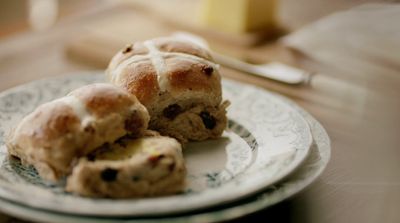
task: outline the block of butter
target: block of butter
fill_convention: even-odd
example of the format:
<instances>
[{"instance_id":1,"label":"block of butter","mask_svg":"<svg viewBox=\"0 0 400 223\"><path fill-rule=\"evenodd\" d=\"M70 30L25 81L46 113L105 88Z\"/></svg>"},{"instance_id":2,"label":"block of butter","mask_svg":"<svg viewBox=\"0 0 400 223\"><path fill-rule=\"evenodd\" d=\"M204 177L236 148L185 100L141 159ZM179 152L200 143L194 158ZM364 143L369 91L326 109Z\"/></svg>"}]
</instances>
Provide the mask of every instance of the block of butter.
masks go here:
<instances>
[{"instance_id":1,"label":"block of butter","mask_svg":"<svg viewBox=\"0 0 400 223\"><path fill-rule=\"evenodd\" d=\"M204 25L210 28L231 33L243 33L263 31L274 28L275 22L275 16L277 0L203 0L202 7L201 20Z\"/></svg>"}]
</instances>

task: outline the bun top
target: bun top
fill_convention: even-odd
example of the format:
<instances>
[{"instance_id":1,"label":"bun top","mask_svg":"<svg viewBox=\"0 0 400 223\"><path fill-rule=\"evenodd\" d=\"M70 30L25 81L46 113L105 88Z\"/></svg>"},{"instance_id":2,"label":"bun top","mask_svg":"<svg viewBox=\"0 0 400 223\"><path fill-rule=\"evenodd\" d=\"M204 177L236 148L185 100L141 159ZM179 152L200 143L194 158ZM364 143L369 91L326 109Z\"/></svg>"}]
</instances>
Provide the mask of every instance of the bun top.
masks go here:
<instances>
[{"instance_id":1,"label":"bun top","mask_svg":"<svg viewBox=\"0 0 400 223\"><path fill-rule=\"evenodd\" d=\"M141 126L147 127L147 123L149 120L146 110L135 97L123 90L110 84L99 84L88 85L77 89L66 96L41 105L23 119L14 131L12 137L15 143L18 139L27 138L33 147L52 147L52 143L54 143L62 137L69 136L73 133L80 134L81 131L87 131L88 128L92 128L93 123L99 120L107 119L111 114L116 114L125 117L134 110L139 110L145 115L141 121Z\"/></svg>"},{"instance_id":2,"label":"bun top","mask_svg":"<svg viewBox=\"0 0 400 223\"><path fill-rule=\"evenodd\" d=\"M74 97L78 99L84 105L88 112L99 118L105 117L111 113L121 113L126 112L135 104L139 103L136 97L130 94L126 91L111 84L101 83L96 83L79 88L73 91L66 96L69 97Z\"/></svg>"},{"instance_id":3,"label":"bun top","mask_svg":"<svg viewBox=\"0 0 400 223\"><path fill-rule=\"evenodd\" d=\"M66 96L41 105L31 113L24 117L18 125L10 133L6 141L9 153L19 157L25 162L34 165L42 177L47 180L56 181L61 177L69 173L74 161L78 158L86 155L105 143L110 143L127 134L138 136L142 134L147 127L150 118L146 109L134 96L124 90L110 84L92 84L77 89Z\"/></svg>"},{"instance_id":4,"label":"bun top","mask_svg":"<svg viewBox=\"0 0 400 223\"><path fill-rule=\"evenodd\" d=\"M138 98L148 109L151 115L164 107L176 103L183 105L190 103L195 104L201 103L205 105L218 106L222 101L221 90L220 75L218 71L219 66L215 64L209 52L205 49L195 44L170 37L163 37L132 44L123 49L116 54L111 61L107 70L108 79L113 83L127 90Z\"/></svg>"}]
</instances>

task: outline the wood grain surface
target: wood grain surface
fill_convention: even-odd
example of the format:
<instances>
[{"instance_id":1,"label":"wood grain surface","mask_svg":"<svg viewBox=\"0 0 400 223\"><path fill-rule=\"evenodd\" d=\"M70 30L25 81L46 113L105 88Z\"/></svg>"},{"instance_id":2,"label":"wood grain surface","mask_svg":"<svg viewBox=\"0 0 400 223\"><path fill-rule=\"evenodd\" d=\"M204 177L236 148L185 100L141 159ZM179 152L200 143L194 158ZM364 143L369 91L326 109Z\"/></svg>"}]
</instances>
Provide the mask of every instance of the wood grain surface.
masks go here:
<instances>
[{"instance_id":1,"label":"wood grain surface","mask_svg":"<svg viewBox=\"0 0 400 223\"><path fill-rule=\"evenodd\" d=\"M323 222L328 223L351 222L400 222L400 141L400 73L343 73L340 68L320 64L296 53L290 52L277 43L269 42L256 47L235 46L210 39L214 49L241 59L254 62L281 61L318 73L311 84L295 87L252 76L223 67L221 72L225 78L229 78L256 85L287 96L309 112L325 127L332 141L332 158L326 170L318 180L305 190L291 199L269 208L233 221L234 222L268 221L289 222ZM66 21L50 30L38 33L27 32L0 40L0 90L2 91L20 84L46 77L67 75L75 71L103 69L116 50L123 46L123 42L169 34L177 29L151 17L147 17L134 9L118 6L112 7ZM0 214L0 222L23 222L17 218ZM97 42L92 42L94 35Z\"/></svg>"}]
</instances>

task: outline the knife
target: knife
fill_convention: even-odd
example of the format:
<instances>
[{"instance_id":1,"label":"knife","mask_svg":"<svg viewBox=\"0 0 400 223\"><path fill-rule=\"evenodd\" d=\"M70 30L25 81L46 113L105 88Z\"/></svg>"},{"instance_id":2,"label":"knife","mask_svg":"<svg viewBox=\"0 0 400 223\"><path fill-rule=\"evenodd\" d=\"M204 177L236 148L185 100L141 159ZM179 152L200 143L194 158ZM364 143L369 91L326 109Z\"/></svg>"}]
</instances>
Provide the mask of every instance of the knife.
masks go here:
<instances>
[{"instance_id":1,"label":"knife","mask_svg":"<svg viewBox=\"0 0 400 223\"><path fill-rule=\"evenodd\" d=\"M259 65L247 63L243 61L221 54L211 50L206 40L198 36L191 33L185 32L175 32L171 36L184 40L189 41L201 46L210 50L211 54L216 62L224 66L231 68L250 74L289 84L294 85L309 83L313 74L314 73L306 71L278 62L272 62L264 64L259 64Z\"/></svg>"}]
</instances>

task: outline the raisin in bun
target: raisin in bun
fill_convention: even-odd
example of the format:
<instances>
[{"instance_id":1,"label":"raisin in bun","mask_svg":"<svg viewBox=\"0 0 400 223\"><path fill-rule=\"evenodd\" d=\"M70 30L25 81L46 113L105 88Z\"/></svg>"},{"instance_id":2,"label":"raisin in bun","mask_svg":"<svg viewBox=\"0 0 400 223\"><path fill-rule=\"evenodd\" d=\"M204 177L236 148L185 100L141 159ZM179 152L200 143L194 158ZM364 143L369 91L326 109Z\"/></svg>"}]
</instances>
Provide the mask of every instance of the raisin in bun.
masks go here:
<instances>
[{"instance_id":1,"label":"raisin in bun","mask_svg":"<svg viewBox=\"0 0 400 223\"><path fill-rule=\"evenodd\" d=\"M207 50L192 43L169 37L164 37L135 43L118 52L111 61L107 70L107 76L110 82L129 91L132 95L136 95L139 100L148 110L151 117L149 126L162 134L174 137L183 142L190 140L202 140L219 137L225 128L227 120L226 115L226 108L229 102L222 102L221 79L218 68Z\"/></svg>"},{"instance_id":2,"label":"raisin in bun","mask_svg":"<svg viewBox=\"0 0 400 223\"><path fill-rule=\"evenodd\" d=\"M56 181L71 172L71 168L79 157L86 155L105 143L112 142L127 134L134 136L140 136L148 126L149 116L146 109L134 96L123 90L110 84L92 84L75 90L66 96L62 98L46 103L42 105L22 119L22 120L11 133L7 140L7 145L9 153L14 156L20 158L23 164L29 164L35 167L42 178L51 181Z\"/></svg>"}]
</instances>

